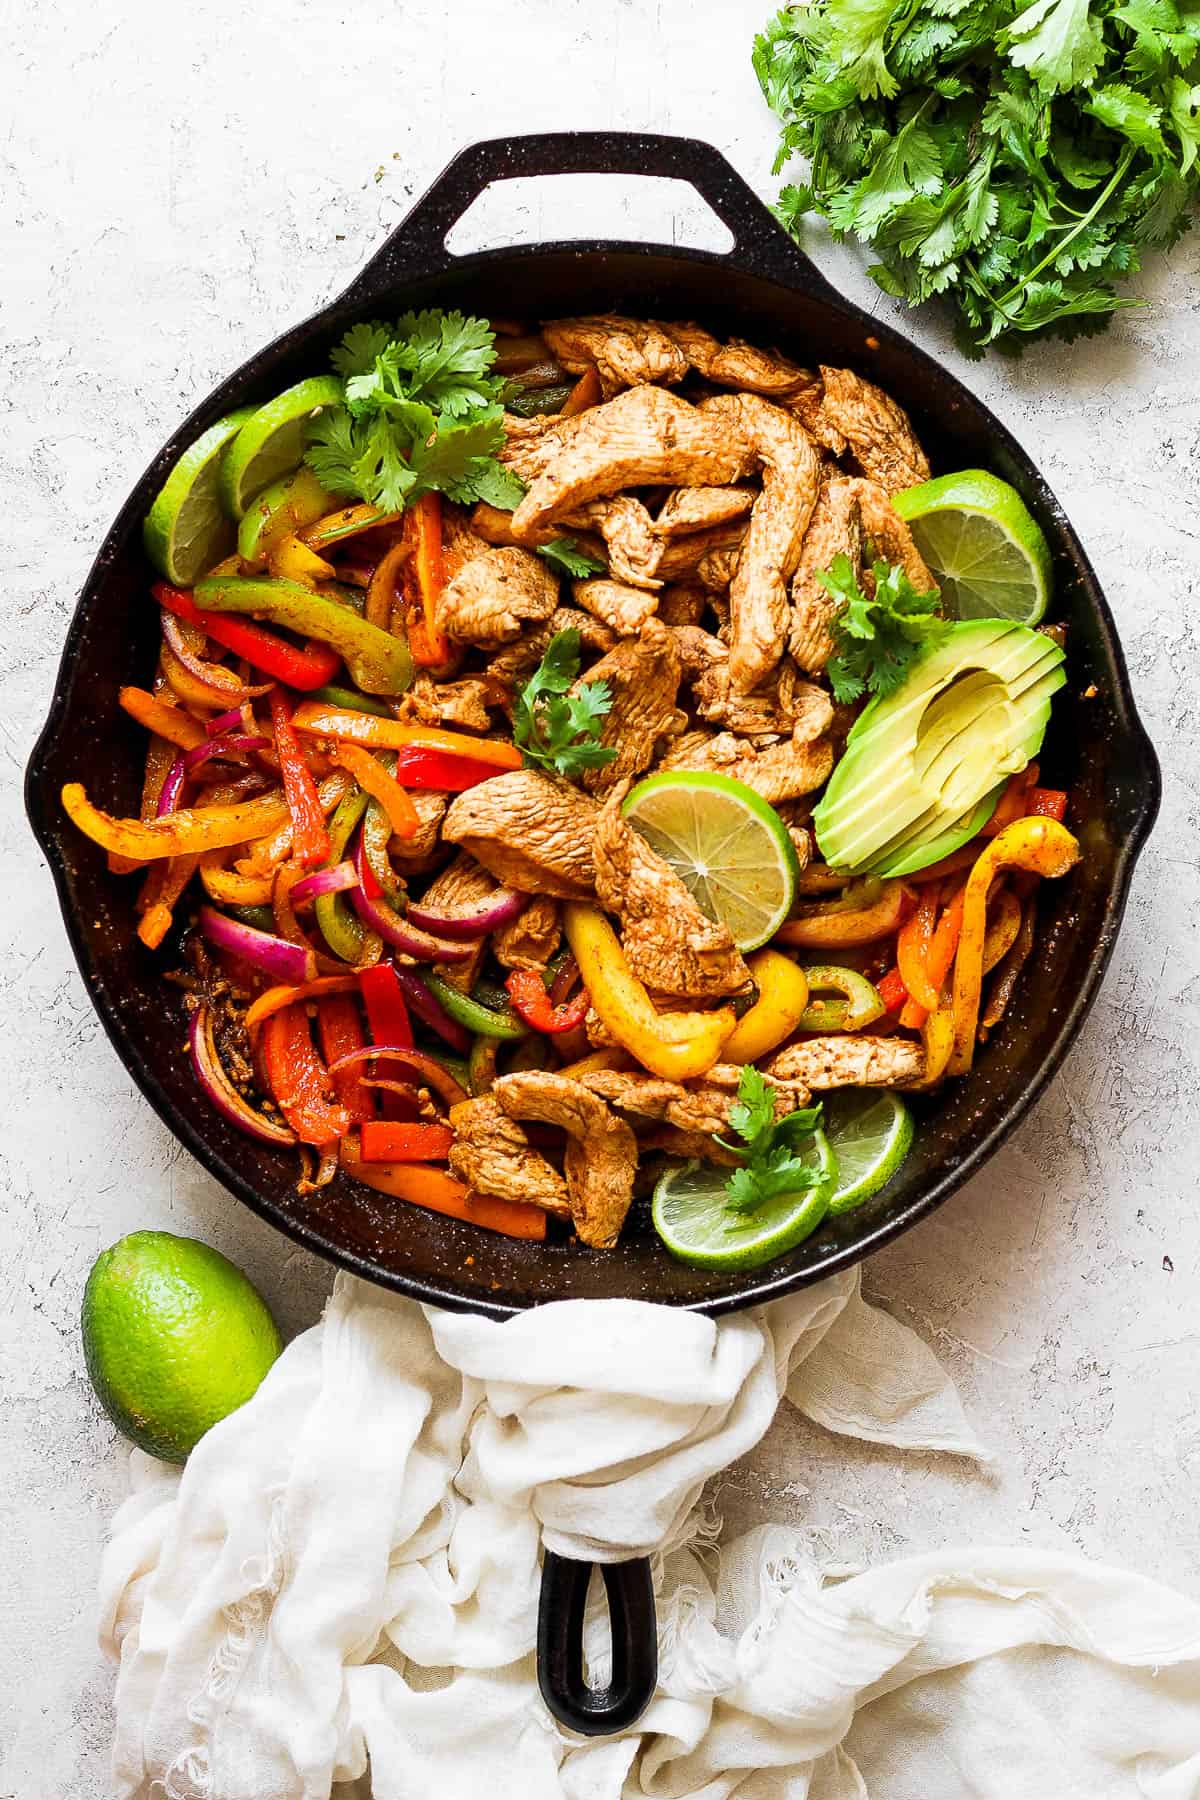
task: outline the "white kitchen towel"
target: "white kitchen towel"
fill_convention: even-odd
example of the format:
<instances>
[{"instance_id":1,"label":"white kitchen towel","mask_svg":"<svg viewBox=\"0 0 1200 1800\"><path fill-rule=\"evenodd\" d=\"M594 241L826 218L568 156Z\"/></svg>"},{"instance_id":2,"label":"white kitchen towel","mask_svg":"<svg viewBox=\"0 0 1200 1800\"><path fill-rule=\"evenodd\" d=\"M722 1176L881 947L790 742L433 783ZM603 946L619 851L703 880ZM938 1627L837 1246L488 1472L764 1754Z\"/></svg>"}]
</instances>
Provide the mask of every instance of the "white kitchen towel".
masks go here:
<instances>
[{"instance_id":1,"label":"white kitchen towel","mask_svg":"<svg viewBox=\"0 0 1200 1800\"><path fill-rule=\"evenodd\" d=\"M633 1302L565 1302L500 1323L422 1309L341 1275L323 1321L289 1346L253 1401L205 1437L181 1475L134 1453L135 1493L117 1515L102 1577L102 1641L120 1660L114 1766L118 1795L148 1800L327 1800L332 1784L368 1779L374 1800L731 1800L921 1800L959 1794L1200 1797L1200 1707L1196 1692L1200 1614L1148 1584L1051 1557L975 1551L921 1559L824 1587L795 1533L752 1534L718 1558L698 1503L703 1482L761 1438L783 1393L822 1424L876 1441L980 1454L950 1383L916 1336L865 1304L851 1273L769 1306L718 1321ZM659 1550L661 1687L639 1725L616 1741L584 1743L557 1730L537 1697L532 1658L540 1539L567 1554L605 1559ZM1090 1717L1080 1776L1064 1774L1063 1720L1078 1703ZM1059 1784L1021 1787L1007 1781L1021 1759ZM1052 1694L1041 1740L1031 1721ZM1014 1717L1021 1744L1000 1755Z\"/></svg>"}]
</instances>

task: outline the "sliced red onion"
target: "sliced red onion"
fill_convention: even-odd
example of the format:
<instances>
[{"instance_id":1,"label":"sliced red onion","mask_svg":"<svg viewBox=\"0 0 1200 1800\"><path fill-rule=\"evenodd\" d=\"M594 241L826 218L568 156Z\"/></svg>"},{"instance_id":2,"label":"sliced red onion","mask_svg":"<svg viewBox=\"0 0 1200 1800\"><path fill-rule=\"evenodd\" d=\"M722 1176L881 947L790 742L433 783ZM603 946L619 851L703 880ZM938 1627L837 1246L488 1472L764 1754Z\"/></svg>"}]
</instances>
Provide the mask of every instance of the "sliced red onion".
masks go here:
<instances>
[{"instance_id":1,"label":"sliced red onion","mask_svg":"<svg viewBox=\"0 0 1200 1800\"><path fill-rule=\"evenodd\" d=\"M461 1055L469 1054L473 1040L470 1032L457 1021L453 1020L432 992L414 971L394 965L395 975L408 1007L452 1048Z\"/></svg>"},{"instance_id":2,"label":"sliced red onion","mask_svg":"<svg viewBox=\"0 0 1200 1800\"><path fill-rule=\"evenodd\" d=\"M211 758L219 758L269 747L271 741L263 735L252 736L242 733L229 733L206 740L185 753L184 762L186 772L191 773Z\"/></svg>"},{"instance_id":3,"label":"sliced red onion","mask_svg":"<svg viewBox=\"0 0 1200 1800\"><path fill-rule=\"evenodd\" d=\"M161 788L156 810L156 816L161 817L176 811L180 804L187 770L185 757L181 754L175 758L168 771Z\"/></svg>"},{"instance_id":4,"label":"sliced red onion","mask_svg":"<svg viewBox=\"0 0 1200 1800\"><path fill-rule=\"evenodd\" d=\"M209 941L244 960L265 973L277 984L298 985L314 979L317 973L316 956L310 947L296 944L233 919L209 906L202 906L197 916L198 927Z\"/></svg>"},{"instance_id":5,"label":"sliced red onion","mask_svg":"<svg viewBox=\"0 0 1200 1800\"><path fill-rule=\"evenodd\" d=\"M240 681L227 669L206 659L193 647L188 634L194 630L196 635L203 637L198 628L191 628L163 608L161 615L163 636L174 656L189 673L212 692L215 704L249 700L266 694L275 683L252 686Z\"/></svg>"},{"instance_id":6,"label":"sliced red onion","mask_svg":"<svg viewBox=\"0 0 1200 1800\"><path fill-rule=\"evenodd\" d=\"M348 859L332 867L320 870L298 881L290 890L290 898L293 904L315 899L324 895L346 891L358 885L358 874L353 861Z\"/></svg>"},{"instance_id":7,"label":"sliced red onion","mask_svg":"<svg viewBox=\"0 0 1200 1800\"><path fill-rule=\"evenodd\" d=\"M450 1073L433 1056L410 1047L374 1044L355 1049L329 1064L329 1074L336 1074L376 1058L382 1058L400 1062L415 1071L423 1082L451 1106L469 1098L466 1091Z\"/></svg>"},{"instance_id":8,"label":"sliced red onion","mask_svg":"<svg viewBox=\"0 0 1200 1800\"><path fill-rule=\"evenodd\" d=\"M228 731L248 730L253 723L252 716L248 718L245 708L248 703L244 702L241 706L230 710L213 718L205 723L205 733L210 737L219 736Z\"/></svg>"},{"instance_id":9,"label":"sliced red onion","mask_svg":"<svg viewBox=\"0 0 1200 1800\"><path fill-rule=\"evenodd\" d=\"M360 840L355 856L358 885L349 891L351 903L365 923L390 945L420 961L449 962L469 960L475 953L475 946L438 939L408 924L406 917L398 914L374 891L377 885L365 857Z\"/></svg>"},{"instance_id":10,"label":"sliced red onion","mask_svg":"<svg viewBox=\"0 0 1200 1800\"><path fill-rule=\"evenodd\" d=\"M417 926L453 939L478 940L516 918L527 903L529 896L500 887L468 907L450 912L414 905L408 907L406 917Z\"/></svg>"},{"instance_id":11,"label":"sliced red onion","mask_svg":"<svg viewBox=\"0 0 1200 1800\"><path fill-rule=\"evenodd\" d=\"M565 1003L580 975L579 966L573 955L568 955L555 976L549 990L549 998L553 1007Z\"/></svg>"},{"instance_id":12,"label":"sliced red onion","mask_svg":"<svg viewBox=\"0 0 1200 1800\"><path fill-rule=\"evenodd\" d=\"M234 1087L220 1060L213 1037L211 1008L202 1003L193 1011L189 1032L189 1050L194 1072L210 1101L221 1115L252 1137L274 1145L289 1146L296 1143L295 1134L286 1126L269 1120L254 1109Z\"/></svg>"}]
</instances>

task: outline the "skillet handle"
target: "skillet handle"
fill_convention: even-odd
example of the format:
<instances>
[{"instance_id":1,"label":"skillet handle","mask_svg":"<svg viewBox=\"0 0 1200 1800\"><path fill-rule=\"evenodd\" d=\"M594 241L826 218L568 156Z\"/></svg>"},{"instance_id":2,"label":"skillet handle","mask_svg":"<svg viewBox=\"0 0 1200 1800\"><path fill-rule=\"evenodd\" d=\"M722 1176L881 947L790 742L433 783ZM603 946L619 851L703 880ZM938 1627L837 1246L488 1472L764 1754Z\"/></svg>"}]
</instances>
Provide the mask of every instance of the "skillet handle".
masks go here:
<instances>
[{"instance_id":1,"label":"skillet handle","mask_svg":"<svg viewBox=\"0 0 1200 1800\"><path fill-rule=\"evenodd\" d=\"M599 173L676 178L692 185L734 237L729 259L748 271L797 287L824 302L840 298L723 154L701 140L666 135L607 131L571 131L541 133L481 141L456 155L342 295L342 300L359 304L384 295L414 276L435 274L452 266L457 259L446 248L447 233L485 189L496 181L561 174Z\"/></svg>"},{"instance_id":2,"label":"skillet handle","mask_svg":"<svg viewBox=\"0 0 1200 1800\"><path fill-rule=\"evenodd\" d=\"M648 1704L657 1686L657 1627L650 1564L647 1558L599 1565L608 1601L612 1650L612 1674L607 1688L589 1688L583 1676L583 1624L592 1564L544 1550L537 1637L537 1666L540 1691L550 1713L568 1729L585 1736L611 1735L634 1723Z\"/></svg>"}]
</instances>

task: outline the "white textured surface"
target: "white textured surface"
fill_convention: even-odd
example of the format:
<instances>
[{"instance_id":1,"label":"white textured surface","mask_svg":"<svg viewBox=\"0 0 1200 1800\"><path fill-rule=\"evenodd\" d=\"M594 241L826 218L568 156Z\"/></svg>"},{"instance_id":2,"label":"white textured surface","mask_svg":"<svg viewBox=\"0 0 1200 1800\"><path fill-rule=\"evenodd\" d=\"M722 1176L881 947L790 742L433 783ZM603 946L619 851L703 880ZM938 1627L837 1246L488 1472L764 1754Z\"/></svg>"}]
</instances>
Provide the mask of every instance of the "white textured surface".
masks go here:
<instances>
[{"instance_id":1,"label":"white textured surface","mask_svg":"<svg viewBox=\"0 0 1200 1800\"><path fill-rule=\"evenodd\" d=\"M128 488L176 422L244 355L337 293L455 148L483 135L567 125L651 127L709 137L766 193L774 135L748 66L749 39L768 8L751 0L525 0L506 8L465 0L381 8L272 0L247 10L222 0L62 9L0 0L5 71L0 111L0 481L5 529L0 668L0 916L3 920L0 1354L5 1396L0 1587L0 1800L98 1800L107 1794L108 1673L92 1647L92 1586L105 1518L124 1485L124 1453L83 1379L76 1323L81 1284L97 1251L129 1228L161 1226L212 1240L248 1269L290 1331L316 1315L328 1271L245 1214L174 1145L127 1080L91 1012L19 809L19 774L45 710L67 621L94 548ZM1200 1001L1196 573L1200 485L1200 239L1154 269L1146 311L1124 315L1109 339L962 370L1039 461L1086 542L1118 616L1145 720L1163 752L1167 795L1107 984L1080 1043L1017 1142L942 1213L868 1266L867 1289L930 1335L1002 1459L992 1476L850 1448L837 1490L807 1491L808 1429L786 1412L756 1453L721 1483L720 1502L731 1519L800 1518L832 1560L848 1562L970 1538L1076 1546L1200 1593L1196 1320ZM664 203L594 182L496 198L472 225L492 235L660 230ZM818 251L845 289L886 308L847 252ZM934 321L905 327L959 366ZM693 207L674 226L696 242Z\"/></svg>"}]
</instances>

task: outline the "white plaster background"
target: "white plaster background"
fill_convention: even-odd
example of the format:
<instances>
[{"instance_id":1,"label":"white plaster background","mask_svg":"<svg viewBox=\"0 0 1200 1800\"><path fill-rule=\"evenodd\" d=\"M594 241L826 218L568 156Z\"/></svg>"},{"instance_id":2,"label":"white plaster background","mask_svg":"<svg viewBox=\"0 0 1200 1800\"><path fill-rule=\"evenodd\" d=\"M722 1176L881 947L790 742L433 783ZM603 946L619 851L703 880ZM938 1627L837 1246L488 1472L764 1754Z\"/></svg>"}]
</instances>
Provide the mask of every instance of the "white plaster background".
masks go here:
<instances>
[{"instance_id":1,"label":"white plaster background","mask_svg":"<svg viewBox=\"0 0 1200 1800\"><path fill-rule=\"evenodd\" d=\"M708 137L767 193L774 132L749 68L750 40L769 0L513 0L411 0L402 8L320 0L85 6L0 0L0 772L0 995L0 1293L4 1435L0 1464L0 1800L97 1800L108 1794L109 1673L93 1647L93 1583L106 1517L124 1489L125 1454L83 1378L76 1320L81 1288L95 1253L128 1229L158 1225L214 1241L250 1271L290 1331L317 1314L329 1272L245 1213L177 1147L136 1094L91 1013L20 810L19 776L45 709L73 601L100 537L129 487L178 420L243 356L336 294L455 149L480 136L567 125L648 127ZM935 320L905 321L995 407L1042 466L1088 546L1118 617L1144 716L1163 753L1167 797L1106 986L1078 1047L1015 1143L936 1218L869 1264L867 1289L930 1336L1002 1459L993 1477L849 1446L837 1482L808 1491L813 1433L786 1410L762 1446L721 1483L720 1502L731 1519L798 1518L831 1560L870 1559L966 1538L1074 1546L1200 1593L1197 1268L1200 756L1196 560L1200 529L1200 237L1186 242L1142 284L1150 302L1101 341L1036 352L1020 364L961 365ZM592 181L495 196L484 221L489 236L662 231L667 200ZM850 254L825 244L817 254L847 290L887 309ZM701 210L691 206L671 226L687 239Z\"/></svg>"}]
</instances>

